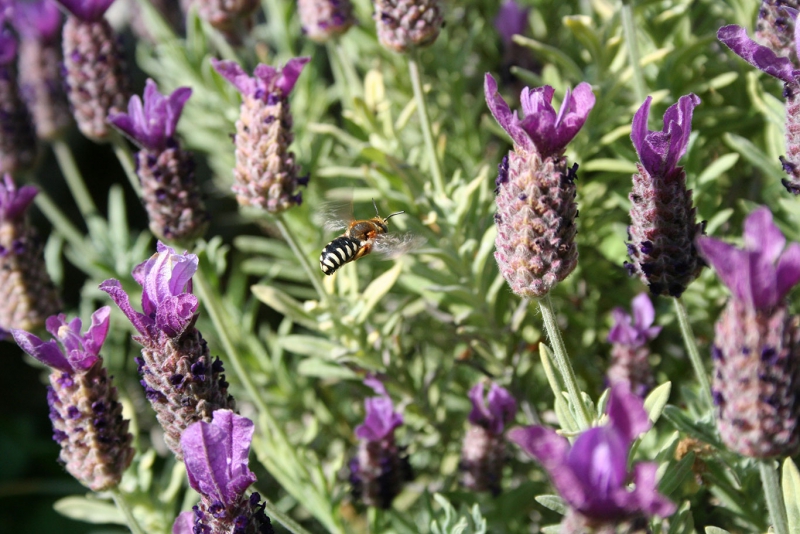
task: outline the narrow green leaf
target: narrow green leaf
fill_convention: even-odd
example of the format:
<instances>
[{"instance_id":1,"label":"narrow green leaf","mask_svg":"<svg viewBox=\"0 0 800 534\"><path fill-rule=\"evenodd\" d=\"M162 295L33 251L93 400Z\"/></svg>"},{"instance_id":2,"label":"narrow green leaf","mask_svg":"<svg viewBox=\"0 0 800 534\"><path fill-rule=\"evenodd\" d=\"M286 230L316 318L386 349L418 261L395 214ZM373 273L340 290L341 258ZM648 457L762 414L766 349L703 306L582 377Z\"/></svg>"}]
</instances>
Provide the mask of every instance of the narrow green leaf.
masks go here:
<instances>
[{"instance_id":1,"label":"narrow green leaf","mask_svg":"<svg viewBox=\"0 0 800 534\"><path fill-rule=\"evenodd\" d=\"M543 43L536 40L524 37L520 35L513 35L514 42L522 46L529 48L545 59L549 60L563 68L565 71L565 77L572 79L582 79L582 71L578 65L566 54L558 48Z\"/></svg>"},{"instance_id":2,"label":"narrow green leaf","mask_svg":"<svg viewBox=\"0 0 800 534\"><path fill-rule=\"evenodd\" d=\"M379 301L389 292L396 282L402 270L402 262L396 262L394 266L374 280L367 286L363 293L366 297L364 304L359 313L356 319L356 324L362 324L369 316Z\"/></svg>"},{"instance_id":3,"label":"narrow green leaf","mask_svg":"<svg viewBox=\"0 0 800 534\"><path fill-rule=\"evenodd\" d=\"M646 398L644 402L644 407L648 415L650 422L654 425L660 417L662 412L668 401L671 390L671 382L668 381L654 389Z\"/></svg>"},{"instance_id":4,"label":"narrow green leaf","mask_svg":"<svg viewBox=\"0 0 800 534\"><path fill-rule=\"evenodd\" d=\"M725 133L722 137L725 144L742 155L745 159L758 168L768 177L780 177L783 173L778 161L771 158L762 150L746 138L730 133Z\"/></svg>"},{"instance_id":5,"label":"narrow green leaf","mask_svg":"<svg viewBox=\"0 0 800 534\"><path fill-rule=\"evenodd\" d=\"M581 170L585 172L610 172L624 174L633 174L637 172L636 164L627 160L607 158L595 158L584 163Z\"/></svg>"},{"instance_id":6,"label":"narrow green leaf","mask_svg":"<svg viewBox=\"0 0 800 534\"><path fill-rule=\"evenodd\" d=\"M786 458L782 467L782 490L787 513L789 532L800 532L800 474L797 467L791 458Z\"/></svg>"},{"instance_id":7,"label":"narrow green leaf","mask_svg":"<svg viewBox=\"0 0 800 534\"><path fill-rule=\"evenodd\" d=\"M560 496L548 494L544 495L535 496L535 500L540 504L545 507L562 515L566 514L568 509L564 501Z\"/></svg>"},{"instance_id":8,"label":"narrow green leaf","mask_svg":"<svg viewBox=\"0 0 800 534\"><path fill-rule=\"evenodd\" d=\"M731 534L730 532L724 529L718 527L712 526L706 526L705 529L705 533L708 534Z\"/></svg>"},{"instance_id":9,"label":"narrow green leaf","mask_svg":"<svg viewBox=\"0 0 800 534\"><path fill-rule=\"evenodd\" d=\"M300 362L297 367L297 371L300 375L328 379L337 379L354 380L358 378L357 374L347 367L331 362L315 358L307 358Z\"/></svg>"},{"instance_id":10,"label":"narrow green leaf","mask_svg":"<svg viewBox=\"0 0 800 534\"><path fill-rule=\"evenodd\" d=\"M555 371L553 364L553 359L551 349L544 343L540 343L539 346L540 359L548 381L554 396L557 399L561 397L561 393L565 388L562 383L559 376Z\"/></svg>"},{"instance_id":11,"label":"narrow green leaf","mask_svg":"<svg viewBox=\"0 0 800 534\"><path fill-rule=\"evenodd\" d=\"M301 355L325 359L333 359L344 353L345 349L325 338L306 335L289 335L285 336L281 336L278 340L279 345L286 350Z\"/></svg>"},{"instance_id":12,"label":"narrow green leaf","mask_svg":"<svg viewBox=\"0 0 800 534\"><path fill-rule=\"evenodd\" d=\"M94 500L83 497L71 496L60 499L54 503L53 507L57 512L66 517L76 520L94 524L103 524L107 523L123 525L127 524L124 516L117 508L114 504L106 501Z\"/></svg>"},{"instance_id":13,"label":"narrow green leaf","mask_svg":"<svg viewBox=\"0 0 800 534\"><path fill-rule=\"evenodd\" d=\"M692 472L692 468L695 458L695 452L689 452L678 462L667 469L659 483L659 491L664 495L669 497L672 493L678 489L684 481Z\"/></svg>"},{"instance_id":14,"label":"narrow green leaf","mask_svg":"<svg viewBox=\"0 0 800 534\"><path fill-rule=\"evenodd\" d=\"M303 307L299 302L287 294L275 288L264 285L252 285L251 289L254 295L261 301L292 320L312 330L318 330L318 325L316 321Z\"/></svg>"},{"instance_id":15,"label":"narrow green leaf","mask_svg":"<svg viewBox=\"0 0 800 534\"><path fill-rule=\"evenodd\" d=\"M729 153L718 158L707 167L697 178L697 184L701 185L717 178L722 174L730 169L738 162L740 155L736 153Z\"/></svg>"}]
</instances>

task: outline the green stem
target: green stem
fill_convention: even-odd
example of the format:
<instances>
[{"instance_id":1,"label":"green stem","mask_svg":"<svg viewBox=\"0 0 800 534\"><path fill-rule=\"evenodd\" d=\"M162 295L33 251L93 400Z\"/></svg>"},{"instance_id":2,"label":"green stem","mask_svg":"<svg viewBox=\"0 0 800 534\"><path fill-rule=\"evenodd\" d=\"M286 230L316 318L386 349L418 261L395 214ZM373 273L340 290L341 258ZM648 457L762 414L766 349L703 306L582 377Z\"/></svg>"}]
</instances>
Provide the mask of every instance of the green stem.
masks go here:
<instances>
[{"instance_id":1,"label":"green stem","mask_svg":"<svg viewBox=\"0 0 800 534\"><path fill-rule=\"evenodd\" d=\"M425 96L423 90L419 68L416 58L413 53L408 55L408 65L412 83L415 99L422 128L423 136L430 162L434 188L437 194L444 196L445 192L443 174L434 142Z\"/></svg>"},{"instance_id":2,"label":"green stem","mask_svg":"<svg viewBox=\"0 0 800 534\"><path fill-rule=\"evenodd\" d=\"M633 76L634 86L638 102L644 101L647 95L647 88L641 66L634 22L633 17L632 7L629 1L623 1L621 13L623 30L625 40L628 50Z\"/></svg>"},{"instance_id":3,"label":"green stem","mask_svg":"<svg viewBox=\"0 0 800 534\"><path fill-rule=\"evenodd\" d=\"M277 506L264 496L264 493L259 491L259 493L264 501L265 505L265 511L267 515L285 527L289 531L294 534L310 534L310 532L305 529L286 514L276 507Z\"/></svg>"},{"instance_id":4,"label":"green stem","mask_svg":"<svg viewBox=\"0 0 800 534\"><path fill-rule=\"evenodd\" d=\"M769 460L759 460L758 464L770 518L775 534L789 534L788 521L777 470L773 467L773 462Z\"/></svg>"},{"instance_id":5,"label":"green stem","mask_svg":"<svg viewBox=\"0 0 800 534\"><path fill-rule=\"evenodd\" d=\"M318 273L311 265L306 254L304 254L296 238L286 222L282 214L274 216L276 223L281 233L297 258L315 290L318 293L320 300L325 302L332 311L330 296L324 289L321 284Z\"/></svg>"},{"instance_id":6,"label":"green stem","mask_svg":"<svg viewBox=\"0 0 800 534\"><path fill-rule=\"evenodd\" d=\"M141 198L142 194L138 176L136 174L133 156L125 138L120 134L112 130L110 137L113 149L137 197Z\"/></svg>"},{"instance_id":7,"label":"green stem","mask_svg":"<svg viewBox=\"0 0 800 534\"><path fill-rule=\"evenodd\" d=\"M55 230L64 236L67 241L77 250L81 251L85 254L90 254L89 249L86 245L83 234L77 229L45 191L40 188L39 192L36 196L34 200L37 206L44 216L48 219Z\"/></svg>"},{"instance_id":8,"label":"green stem","mask_svg":"<svg viewBox=\"0 0 800 534\"><path fill-rule=\"evenodd\" d=\"M122 512L125 517L128 527L133 534L145 534L145 532L134 517L132 510L124 495L118 488L113 488L110 492L118 509Z\"/></svg>"},{"instance_id":9,"label":"green stem","mask_svg":"<svg viewBox=\"0 0 800 534\"><path fill-rule=\"evenodd\" d=\"M693 333L685 306L680 298L674 298L675 307L679 322L680 327L691 364L702 391L701 394L709 409L714 406L713 399L711 395L711 387L697 347L696 339Z\"/></svg>"},{"instance_id":10,"label":"green stem","mask_svg":"<svg viewBox=\"0 0 800 534\"><path fill-rule=\"evenodd\" d=\"M556 321L556 317L549 294L538 300L542 314L545 328L549 337L557 367L567 388L567 392L571 403L580 419L579 423L582 431L591 427L591 419L577 383L577 380L568 355L558 326Z\"/></svg>"},{"instance_id":11,"label":"green stem","mask_svg":"<svg viewBox=\"0 0 800 534\"><path fill-rule=\"evenodd\" d=\"M74 158L71 149L67 143L59 139L52 142L52 147L62 173L79 209L85 220L87 220L98 213L89 191L86 186L85 182Z\"/></svg>"}]
</instances>

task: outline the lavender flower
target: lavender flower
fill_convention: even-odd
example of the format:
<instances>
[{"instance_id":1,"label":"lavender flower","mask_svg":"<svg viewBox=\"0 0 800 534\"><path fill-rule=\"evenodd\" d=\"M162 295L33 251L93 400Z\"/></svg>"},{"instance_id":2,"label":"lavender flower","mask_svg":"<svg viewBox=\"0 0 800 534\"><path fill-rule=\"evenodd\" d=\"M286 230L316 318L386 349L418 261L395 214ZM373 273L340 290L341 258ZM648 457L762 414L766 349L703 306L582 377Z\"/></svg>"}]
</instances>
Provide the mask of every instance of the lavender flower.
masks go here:
<instances>
[{"instance_id":1,"label":"lavender flower","mask_svg":"<svg viewBox=\"0 0 800 534\"><path fill-rule=\"evenodd\" d=\"M376 22L378 38L381 44L385 47L396 52L405 53L415 48L429 46L436 40L443 25L443 9L441 0L374 0L374 18Z\"/></svg>"},{"instance_id":2,"label":"lavender flower","mask_svg":"<svg viewBox=\"0 0 800 534\"><path fill-rule=\"evenodd\" d=\"M51 141L59 137L73 122L61 76L62 55L59 40L62 22L60 13L55 3L50 0L37 0L30 2L19 2L15 4L14 25L21 38L19 50L19 65L25 66L19 70L19 80L20 94L30 111L37 137L42 140Z\"/></svg>"},{"instance_id":3,"label":"lavender flower","mask_svg":"<svg viewBox=\"0 0 800 534\"><path fill-rule=\"evenodd\" d=\"M134 310L120 282L113 279L103 282L99 288L111 296L139 333L134 339L143 346L142 357L137 359L147 397L155 409L157 418L165 431L165 440L170 449L181 459L180 436L187 427L197 421L211 421L212 413L219 409L234 409L234 399L228 395L222 362L218 358L212 361L206 341L195 327L199 302L191 292L191 278L198 268L198 257L193 254L179 254L159 241L157 254L134 269L133 277L142 287L142 313Z\"/></svg>"},{"instance_id":4,"label":"lavender flower","mask_svg":"<svg viewBox=\"0 0 800 534\"><path fill-rule=\"evenodd\" d=\"M144 94L144 106L138 95L133 96L128 105L128 113L121 113L109 116L109 122L122 131L142 148L135 155L137 171L142 187L142 196L150 222L150 229L158 238L173 241L189 241L202 235L207 227L209 216L204 207L194 175L195 164L192 154L182 149L174 132L184 105L193 92L187 87L178 88L168 98L159 93L155 82L148 78Z\"/></svg>"},{"instance_id":5,"label":"lavender flower","mask_svg":"<svg viewBox=\"0 0 800 534\"><path fill-rule=\"evenodd\" d=\"M247 497L245 492L256 480L256 476L248 469L248 456L254 429L252 421L229 410L217 410L211 422L198 421L184 431L180 441L190 486L201 495L201 502L191 510L180 514L173 525L173 534L195 534L199 533L214 534L232 533L239 534L273 534L270 520L264 512L264 504L260 502L260 495L256 492Z\"/></svg>"},{"instance_id":6,"label":"lavender flower","mask_svg":"<svg viewBox=\"0 0 800 534\"><path fill-rule=\"evenodd\" d=\"M610 385L625 384L635 395L644 396L653 386L652 369L647 359L650 353L647 343L658 335L661 330L660 326L652 326L655 318L655 310L647 294L643 293L632 300L632 316L628 314L621 308L616 308L611 312L614 323L608 335L608 341L613 344L612 349L612 364L608 371L607 378Z\"/></svg>"},{"instance_id":7,"label":"lavender flower","mask_svg":"<svg viewBox=\"0 0 800 534\"><path fill-rule=\"evenodd\" d=\"M261 63L257 66L253 77L248 76L236 62L212 59L212 64L217 71L237 88L243 97L239 119L236 124L236 163L233 189L240 205L257 207L276 214L302 202L302 195L297 191L298 187L307 184L309 178L298 176L299 168L289 147L293 140L292 121L288 97L309 57L291 59L281 70Z\"/></svg>"},{"instance_id":8,"label":"lavender flower","mask_svg":"<svg viewBox=\"0 0 800 534\"><path fill-rule=\"evenodd\" d=\"M128 431L129 420L123 419L121 405L117 399L117 392L106 372L99 353L108 331L110 307L102 307L92 315L92 323L85 334L81 334L82 321L77 318L67 322L63 314L47 318L47 330L63 345L61 350L55 340L45 342L35 335L19 329L11 330L20 348L39 361L52 368L47 396L54 433L53 438L61 447L60 459L69 473L86 486L95 491L107 490L118 485L124 472L133 459L132 436Z\"/></svg>"},{"instance_id":9,"label":"lavender flower","mask_svg":"<svg viewBox=\"0 0 800 534\"><path fill-rule=\"evenodd\" d=\"M757 41L773 50L779 56L789 57L792 61L796 61L797 57L794 44L794 19L785 11L785 7L796 9L800 8L800 3L796 0L762 0L757 22L755 37Z\"/></svg>"},{"instance_id":10,"label":"lavender flower","mask_svg":"<svg viewBox=\"0 0 800 534\"><path fill-rule=\"evenodd\" d=\"M701 102L695 94L682 97L665 111L663 131L651 131L646 127L652 97L648 97L634 116L631 137L641 162L636 165L639 172L633 176L633 189L629 196L631 203L631 224L628 228L628 254L631 262L624 262L629 274L638 276L648 287L651 294L678 297L699 274L704 264L694 246L694 238L704 232L704 223L696 224L696 211L692 206L692 191L687 189L685 171L676 164L686 151L691 131L692 111Z\"/></svg>"},{"instance_id":11,"label":"lavender flower","mask_svg":"<svg viewBox=\"0 0 800 534\"><path fill-rule=\"evenodd\" d=\"M87 137L95 141L105 141L110 133L106 120L109 113L117 113L124 109L129 96L129 82L120 45L109 23L103 18L106 11L114 0L57 0L69 13L63 32L62 46L68 97L73 110L73 114L80 130Z\"/></svg>"},{"instance_id":12,"label":"lavender flower","mask_svg":"<svg viewBox=\"0 0 800 534\"><path fill-rule=\"evenodd\" d=\"M696 245L716 270L723 283L731 289L732 296L715 326L715 341L712 351L714 362L713 396L718 409L717 420L720 436L729 448L745 456L763 458L794 455L800 444L800 403L797 395L800 388L800 318L790 314L785 296L800 280L800 244L792 243L784 250L785 238L773 223L770 211L762 206L746 218L744 226L744 248L740 249L713 238L699 238Z\"/></svg>"},{"instance_id":13,"label":"lavender flower","mask_svg":"<svg viewBox=\"0 0 800 534\"><path fill-rule=\"evenodd\" d=\"M352 3L348 0L298 0L298 10L303 32L309 39L322 43L345 33L355 22Z\"/></svg>"},{"instance_id":14,"label":"lavender flower","mask_svg":"<svg viewBox=\"0 0 800 534\"><path fill-rule=\"evenodd\" d=\"M24 186L18 189L9 174L0 183L0 329L17 328L27 330L34 330L45 324L45 318L61 310L61 303L56 290L46 270L43 255L43 245L39 240L35 229L28 224L25 215L38 190L32 186Z\"/></svg>"},{"instance_id":15,"label":"lavender flower","mask_svg":"<svg viewBox=\"0 0 800 534\"><path fill-rule=\"evenodd\" d=\"M18 45L15 36L4 25L4 20L0 17L0 173L14 173L31 167L35 159L37 150L35 134L30 115L26 106L19 94L16 64Z\"/></svg>"},{"instance_id":16,"label":"lavender flower","mask_svg":"<svg viewBox=\"0 0 800 534\"><path fill-rule=\"evenodd\" d=\"M608 425L592 428L580 434L571 446L568 440L549 428L538 426L511 429L508 437L537 460L548 473L553 484L570 509L562 524L562 532L584 532L588 526L595 528L618 525L624 522L636 523L640 519L654 515L666 517L676 510L675 505L656 491L656 462L641 462L634 465L632 474L627 471L628 457L633 441L649 428L650 424L641 399L619 386L611 389L607 411ZM632 481L635 487L632 491L627 484Z\"/></svg>"},{"instance_id":17,"label":"lavender flower","mask_svg":"<svg viewBox=\"0 0 800 534\"><path fill-rule=\"evenodd\" d=\"M533 89L526 87L520 97L525 117L520 119L516 112L512 113L507 104L499 94L494 78L487 73L485 80L486 101L494 117L512 139L514 147L501 162L497 179L497 213L495 217L498 230L495 256L501 272L515 293L524 297L542 297L574 270L578 255L575 242L577 209L575 184L577 164L569 168L563 153L566 146L582 127L596 100L588 83L580 83L572 93L568 91L558 114L551 105L554 89L549 86Z\"/></svg>"},{"instance_id":18,"label":"lavender flower","mask_svg":"<svg viewBox=\"0 0 800 534\"><path fill-rule=\"evenodd\" d=\"M503 438L504 426L512 421L516 413L517 405L515 400L506 389L492 383L487 400L484 399L484 383L479 383L470 390L469 395L473 407L469 417L470 427L464 439L460 465L463 471L463 485L468 489L474 491L489 491L494 495L499 495L501 488L502 471L505 460L505 443Z\"/></svg>"},{"instance_id":19,"label":"lavender flower","mask_svg":"<svg viewBox=\"0 0 800 534\"><path fill-rule=\"evenodd\" d=\"M232 41L238 42L239 37L238 33L246 28L248 22L247 20L259 5L259 0L196 0L199 15Z\"/></svg>"},{"instance_id":20,"label":"lavender flower","mask_svg":"<svg viewBox=\"0 0 800 534\"><path fill-rule=\"evenodd\" d=\"M494 26L501 38L504 46L509 49L513 44L513 36L524 32L528 24L528 18L531 8L523 8L514 0L505 0L501 6L494 20Z\"/></svg>"},{"instance_id":21,"label":"lavender flower","mask_svg":"<svg viewBox=\"0 0 800 534\"><path fill-rule=\"evenodd\" d=\"M768 47L760 45L748 38L746 30L735 25L721 27L717 35L719 40L747 62L766 73L784 82L783 95L786 99L786 156L780 158L784 171L789 175L788 179L783 179L782 182L787 191L795 195L800 194L800 68L787 57L779 57ZM800 28L795 24L794 36L796 46L800 37ZM784 9L794 19L797 13L793 10Z\"/></svg>"},{"instance_id":22,"label":"lavender flower","mask_svg":"<svg viewBox=\"0 0 800 534\"><path fill-rule=\"evenodd\" d=\"M364 383L374 389L378 396L366 399L365 404L366 415L364 423L355 428L355 434L359 441L358 455L350 461L350 480L354 497L362 499L365 504L386 509L390 507L393 499L400 491L404 482L411 479L411 468L406 456L402 454L402 449L395 444L394 430L403 424L403 416L394 410L393 403L381 382L374 378L367 378Z\"/></svg>"}]
</instances>

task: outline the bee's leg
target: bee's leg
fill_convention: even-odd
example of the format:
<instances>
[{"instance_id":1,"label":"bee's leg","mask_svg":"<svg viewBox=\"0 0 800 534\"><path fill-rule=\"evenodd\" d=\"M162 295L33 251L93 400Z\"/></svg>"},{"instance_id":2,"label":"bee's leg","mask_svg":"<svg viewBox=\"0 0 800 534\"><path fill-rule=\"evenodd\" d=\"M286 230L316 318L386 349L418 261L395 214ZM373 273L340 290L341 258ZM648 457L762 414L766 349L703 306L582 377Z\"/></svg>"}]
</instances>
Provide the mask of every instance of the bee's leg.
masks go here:
<instances>
[{"instance_id":1,"label":"bee's leg","mask_svg":"<svg viewBox=\"0 0 800 534\"><path fill-rule=\"evenodd\" d=\"M372 249L372 242L363 242L353 259L356 260L370 253Z\"/></svg>"}]
</instances>

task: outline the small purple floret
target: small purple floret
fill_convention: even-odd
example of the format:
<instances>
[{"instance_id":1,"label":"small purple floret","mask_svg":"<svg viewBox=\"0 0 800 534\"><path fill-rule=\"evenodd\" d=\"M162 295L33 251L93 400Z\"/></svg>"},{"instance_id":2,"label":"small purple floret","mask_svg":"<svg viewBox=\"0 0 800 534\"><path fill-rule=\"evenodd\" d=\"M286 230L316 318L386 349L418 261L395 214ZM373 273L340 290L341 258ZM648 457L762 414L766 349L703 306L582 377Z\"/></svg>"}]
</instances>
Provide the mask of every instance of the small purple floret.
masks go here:
<instances>
[{"instance_id":1,"label":"small purple floret","mask_svg":"<svg viewBox=\"0 0 800 534\"><path fill-rule=\"evenodd\" d=\"M379 396L365 399L365 405L366 415L364 423L356 427L355 432L357 438L370 441L379 441L394 431L394 429L403 424L403 417L399 412L395 412L393 402L386 392L385 387L377 378L368 378L363 382L368 386L372 387Z\"/></svg>"},{"instance_id":2,"label":"small purple floret","mask_svg":"<svg viewBox=\"0 0 800 534\"><path fill-rule=\"evenodd\" d=\"M745 29L735 25L728 25L719 29L717 36L720 41L743 59L760 70L789 84L796 84L800 71L796 70L790 59L776 55L769 47L759 45L748 37Z\"/></svg>"},{"instance_id":3,"label":"small purple floret","mask_svg":"<svg viewBox=\"0 0 800 534\"><path fill-rule=\"evenodd\" d=\"M87 22L94 22L103 18L105 13L115 0L55 0L60 4L71 14L81 20Z\"/></svg>"},{"instance_id":4,"label":"small purple floret","mask_svg":"<svg viewBox=\"0 0 800 534\"><path fill-rule=\"evenodd\" d=\"M14 6L13 21L15 29L25 38L49 43L57 39L61 29L62 21L61 14L56 4L50 0L34 0L27 2L15 2Z\"/></svg>"},{"instance_id":5,"label":"small purple floret","mask_svg":"<svg viewBox=\"0 0 800 534\"><path fill-rule=\"evenodd\" d=\"M494 27L498 32L503 42L504 46L509 47L513 42L512 37L516 34L522 34L526 29L528 22L528 18L531 8L523 8L517 4L514 0L506 0L500 8L497 15L494 20Z\"/></svg>"},{"instance_id":6,"label":"small purple floret","mask_svg":"<svg viewBox=\"0 0 800 534\"><path fill-rule=\"evenodd\" d=\"M643 166L652 177L669 177L677 170L677 162L686 152L691 132L691 124L693 109L700 103L700 99L693 94L680 97L679 102L669 107L664 116L664 125L662 131L650 131L647 127L647 121L652 97L648 97L635 115L633 120L631 138Z\"/></svg>"},{"instance_id":7,"label":"small purple floret","mask_svg":"<svg viewBox=\"0 0 800 534\"><path fill-rule=\"evenodd\" d=\"M11 176L7 173L0 182L0 222L6 222L15 220L22 216L38 192L36 187L28 185L17 188Z\"/></svg>"},{"instance_id":8,"label":"small purple floret","mask_svg":"<svg viewBox=\"0 0 800 534\"><path fill-rule=\"evenodd\" d=\"M472 424L484 427L493 435L502 435L506 424L512 422L517 410L517 402L506 389L492 383L488 394L488 398L484 400L484 386L482 382L472 387L469 392L469 397L472 403L472 410L469 415L469 420Z\"/></svg>"},{"instance_id":9,"label":"small purple floret","mask_svg":"<svg viewBox=\"0 0 800 534\"><path fill-rule=\"evenodd\" d=\"M635 348L641 347L658 335L661 330L661 326L652 326L655 318L655 311L651 301L645 292L632 299L632 316L626 313L624 309L618 307L611 312L614 323L608 335L608 342L620 344Z\"/></svg>"},{"instance_id":10,"label":"small purple floret","mask_svg":"<svg viewBox=\"0 0 800 534\"><path fill-rule=\"evenodd\" d=\"M228 60L220 60L212 58L211 62L217 72L237 88L243 95L262 100L286 98L294 87L303 68L310 58L306 57L290 59L282 69L277 69L265 64L260 64L256 67L253 77L247 75L244 71L236 62Z\"/></svg>"}]
</instances>

